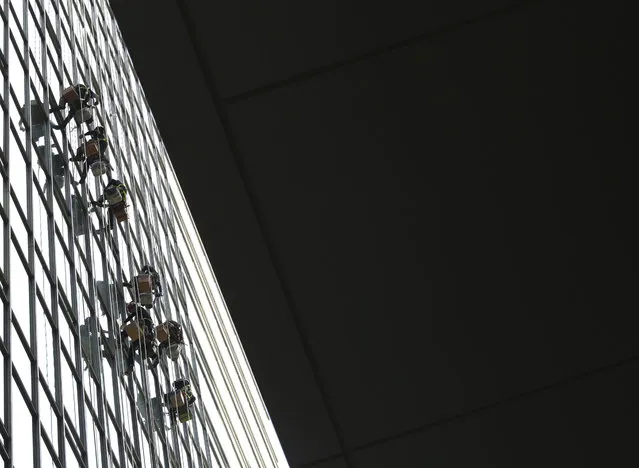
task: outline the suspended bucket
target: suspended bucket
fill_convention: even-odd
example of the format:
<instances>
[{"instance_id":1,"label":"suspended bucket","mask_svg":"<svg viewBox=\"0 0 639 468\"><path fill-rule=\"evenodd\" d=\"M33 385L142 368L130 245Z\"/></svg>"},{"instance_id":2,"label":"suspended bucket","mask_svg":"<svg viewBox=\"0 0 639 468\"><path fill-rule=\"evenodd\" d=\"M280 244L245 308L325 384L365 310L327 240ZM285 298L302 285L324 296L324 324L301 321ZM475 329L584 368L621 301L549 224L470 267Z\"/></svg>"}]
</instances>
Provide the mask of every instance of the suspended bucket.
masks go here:
<instances>
[{"instance_id":1,"label":"suspended bucket","mask_svg":"<svg viewBox=\"0 0 639 468\"><path fill-rule=\"evenodd\" d=\"M83 108L75 113L74 118L77 125L79 125L84 122L90 121L93 117L91 108Z\"/></svg>"},{"instance_id":2,"label":"suspended bucket","mask_svg":"<svg viewBox=\"0 0 639 468\"><path fill-rule=\"evenodd\" d=\"M97 161L90 165L91 173L92 171L93 176L98 177L102 176L108 172L109 166L107 162L103 161Z\"/></svg>"},{"instance_id":3,"label":"suspended bucket","mask_svg":"<svg viewBox=\"0 0 639 468\"><path fill-rule=\"evenodd\" d=\"M168 357L173 361L177 361L179 358L181 354L183 346L179 344L172 344L168 347L166 352Z\"/></svg>"},{"instance_id":4,"label":"suspended bucket","mask_svg":"<svg viewBox=\"0 0 639 468\"><path fill-rule=\"evenodd\" d=\"M153 294L151 293L142 293L138 295L140 304L144 306L152 307L153 303Z\"/></svg>"}]
</instances>

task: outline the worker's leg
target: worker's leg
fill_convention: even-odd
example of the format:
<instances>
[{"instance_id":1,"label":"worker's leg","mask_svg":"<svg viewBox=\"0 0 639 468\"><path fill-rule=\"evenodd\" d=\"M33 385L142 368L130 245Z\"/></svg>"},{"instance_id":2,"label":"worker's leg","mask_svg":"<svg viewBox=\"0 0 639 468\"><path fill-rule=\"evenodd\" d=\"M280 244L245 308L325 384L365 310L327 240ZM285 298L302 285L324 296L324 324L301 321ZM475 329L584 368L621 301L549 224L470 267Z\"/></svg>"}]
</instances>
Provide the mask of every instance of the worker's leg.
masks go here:
<instances>
[{"instance_id":1,"label":"worker's leg","mask_svg":"<svg viewBox=\"0 0 639 468\"><path fill-rule=\"evenodd\" d=\"M157 350L151 334L147 334L147 340L145 344L146 357L151 361L157 358Z\"/></svg>"},{"instance_id":2,"label":"worker's leg","mask_svg":"<svg viewBox=\"0 0 639 468\"><path fill-rule=\"evenodd\" d=\"M73 118L75 114L75 111L71 110L73 111L70 111L63 121L61 125L62 127L66 127L66 126Z\"/></svg>"},{"instance_id":3,"label":"worker's leg","mask_svg":"<svg viewBox=\"0 0 639 468\"><path fill-rule=\"evenodd\" d=\"M84 155L83 147L79 147L77 151L75 156L69 159L69 161L74 162L81 162L85 160L86 158L85 153Z\"/></svg>"},{"instance_id":4,"label":"worker's leg","mask_svg":"<svg viewBox=\"0 0 639 468\"><path fill-rule=\"evenodd\" d=\"M124 375L129 375L133 372L134 368L134 362L133 353L132 349L129 348L126 358L126 363L124 371Z\"/></svg>"},{"instance_id":5,"label":"worker's leg","mask_svg":"<svg viewBox=\"0 0 639 468\"><path fill-rule=\"evenodd\" d=\"M150 359L155 360L159 359L158 358L158 350L155 344L151 344L151 346Z\"/></svg>"},{"instance_id":6,"label":"worker's leg","mask_svg":"<svg viewBox=\"0 0 639 468\"><path fill-rule=\"evenodd\" d=\"M86 164L83 164L80 169L79 171L80 173L80 178L78 182L78 184L81 184L85 182L87 175L87 169L88 169Z\"/></svg>"},{"instance_id":7,"label":"worker's leg","mask_svg":"<svg viewBox=\"0 0 639 468\"><path fill-rule=\"evenodd\" d=\"M70 111L69 113L64 119L60 125L51 124L52 128L56 129L57 130L61 130L65 128L67 124L71 121L74 115L74 111Z\"/></svg>"},{"instance_id":8,"label":"worker's leg","mask_svg":"<svg viewBox=\"0 0 639 468\"><path fill-rule=\"evenodd\" d=\"M110 162L107 161L107 178L110 179L112 178L113 168L110 163Z\"/></svg>"},{"instance_id":9,"label":"worker's leg","mask_svg":"<svg viewBox=\"0 0 639 468\"><path fill-rule=\"evenodd\" d=\"M108 227L111 231L114 228L116 223L115 224L116 219L115 216L112 211L111 207L109 207L108 214Z\"/></svg>"},{"instance_id":10,"label":"worker's leg","mask_svg":"<svg viewBox=\"0 0 639 468\"><path fill-rule=\"evenodd\" d=\"M88 119L84 120L84 122L89 130L93 130L94 126L94 121L93 114L91 114L91 115Z\"/></svg>"},{"instance_id":11,"label":"worker's leg","mask_svg":"<svg viewBox=\"0 0 639 468\"><path fill-rule=\"evenodd\" d=\"M152 355L154 356L149 356L149 364L148 368L151 369L155 369L159 363L159 358L157 354Z\"/></svg>"},{"instance_id":12,"label":"worker's leg","mask_svg":"<svg viewBox=\"0 0 639 468\"><path fill-rule=\"evenodd\" d=\"M131 345L128 350L125 374L129 375L132 371L133 372L135 360L135 353L139 348L139 340L135 340Z\"/></svg>"},{"instance_id":13,"label":"worker's leg","mask_svg":"<svg viewBox=\"0 0 639 468\"><path fill-rule=\"evenodd\" d=\"M176 425L177 421L177 410L171 408L169 411L170 425L172 427Z\"/></svg>"},{"instance_id":14,"label":"worker's leg","mask_svg":"<svg viewBox=\"0 0 639 468\"><path fill-rule=\"evenodd\" d=\"M62 104L51 108L49 111L49 113L53 113L59 111L64 110L64 109L66 106L66 104Z\"/></svg>"}]
</instances>

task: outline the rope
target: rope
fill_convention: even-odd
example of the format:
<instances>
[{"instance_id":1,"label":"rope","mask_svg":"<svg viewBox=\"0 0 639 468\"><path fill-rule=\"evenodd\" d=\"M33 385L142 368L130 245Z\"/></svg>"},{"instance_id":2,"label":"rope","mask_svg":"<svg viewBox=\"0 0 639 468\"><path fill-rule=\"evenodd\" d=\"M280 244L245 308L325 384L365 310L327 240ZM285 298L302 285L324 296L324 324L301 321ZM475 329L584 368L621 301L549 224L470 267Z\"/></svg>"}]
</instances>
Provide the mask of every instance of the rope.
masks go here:
<instances>
[{"instance_id":1,"label":"rope","mask_svg":"<svg viewBox=\"0 0 639 468\"><path fill-rule=\"evenodd\" d=\"M107 288L108 300L109 305L115 304L116 311L118 306L117 295L115 298L109 286L108 275L110 261L112 252L111 249L105 247L106 257L106 263L105 268L107 272L107 275L105 283ZM118 352L118 348L117 343L114 343L115 352L114 359L116 375L119 384L121 384L120 377L120 369L123 369L124 363L120 361L124 359L121 352L121 345ZM115 341L119 339L119 327L115 318L113 311L109 311L109 318L111 322L111 328L118 336L113 337ZM122 393L120 385L116 385L119 395L118 402L120 415L123 415L122 406ZM129 414L127 410L127 416L122 418L124 423L125 428L129 429L131 422L129 419ZM99 71L102 69L102 62L100 54L97 54L96 65ZM101 86L102 94L101 102L105 105L106 97L104 90L106 90L106 86ZM103 153L101 147L99 147L98 158L98 162L102 164ZM94 36L94 42L97 46L98 40L95 27L93 28ZM88 177L88 172L91 168L88 163L88 159L87 157L86 166L86 177ZM101 372L102 380L104 383L104 367ZM96 190L99 185L99 181L95 181ZM92 12L92 17L95 18L95 8ZM107 147L104 151L108 150L108 142ZM98 72L98 77L102 76ZM107 239L107 234L103 236ZM126 463L123 459L121 463ZM104 123L102 127L106 128ZM105 139L106 137L106 130L105 132Z\"/></svg>"},{"instance_id":2,"label":"rope","mask_svg":"<svg viewBox=\"0 0 639 468\"><path fill-rule=\"evenodd\" d=\"M142 371L141 381L143 389L146 393L145 398L145 403L147 411L147 427L149 431L149 436L153 443L152 447L157 447L156 434L152 427L154 414L151 411L149 396L148 368L147 364L148 356L147 342L143 337L139 347L141 373ZM75 126L69 126L70 128L65 128L65 136L74 128L77 134L80 146L84 152L85 158L85 169L86 173L85 177L89 176L88 172L91 168L89 165L86 150L87 146L87 142L83 137L82 126L82 122L79 123L75 122L75 114L72 120L74 120ZM172 373L176 378L180 370L179 358L172 363L168 363L168 353L172 345L171 335L169 332L168 340L168 346L166 350L168 378L173 381ZM130 273L134 263L132 260L131 237L131 227L129 223L127 226L122 228L123 232L126 249L128 255ZM118 385L118 393L122 396L122 388L126 388L126 383L120 380L120 369L124 367L124 356L120 353L116 352L115 363L115 368L122 387ZM104 239L109 239L109 235L114 238L113 245L117 246L120 252L123 252L120 243L120 236L117 236L119 224L114 221L113 230L112 234L108 229L103 229ZM170 308L164 309L164 302L160 298L157 302L158 317L161 317L162 311L168 319L172 318ZM126 418L122 409L122 398L120 398L120 410L123 415L123 425L126 426L128 422L130 426L133 422L133 416L127 407L126 412ZM158 261L160 257L158 250L158 246L151 234L147 234L152 243L151 252L151 256ZM110 251L110 246L105 246L106 271L109 272L110 259L116 260L115 253ZM95 261L94 254L95 250L93 245L94 239L91 235L89 238L88 247L91 253L91 257L92 271L95 271ZM118 334L120 329L115 314L111 313L109 317L111 321L111 328ZM100 374L100 379L103 389L105 389L102 356L100 356L99 368ZM149 224L154 223L157 229L158 213L154 212L148 216ZM108 288L108 296L110 304L118 304L118 297L113 297L114 293ZM152 206L151 202L152 198L148 189L144 191L144 198L147 202L147 206ZM103 162L108 160L101 150L98 153L97 163L103 164ZM106 439L110 445L111 440L108 421L106 426ZM71 212L72 233L75 235L74 231L75 223L73 209ZM82 44L87 51L87 37L83 33L82 38ZM92 346L89 346L89 362L93 363L92 354ZM190 381L190 370L187 365L185 373L187 379ZM105 416L108 420L108 409L105 397L104 402L105 408ZM96 59L99 67L102 60L101 55L97 54ZM96 192L100 185L100 180L94 180ZM139 302L139 290L134 298L136 306ZM94 445L98 443L95 435L95 424L93 424L94 440ZM150 458L155 461L156 455L155 450L150 454ZM146 466L145 450L142 449L142 458ZM87 74L89 81L89 86L93 86L91 75ZM84 102L81 102L80 111L82 116L84 109ZM120 169L120 162L114 155L114 161ZM84 320L86 320L86 311L84 305L82 308ZM96 318L96 328L95 332L98 332L100 328ZM109 206L109 223L111 220L112 213ZM107 454L111 459L111 450L107 448ZM80 63L77 57L74 61L76 66ZM179 444L174 448L179 454ZM71 29L78 29L73 27L73 17L71 23ZM94 398L92 389L90 386L91 397ZM114 134L119 133L119 130L116 125L116 130ZM97 38L94 27L93 31L97 42ZM74 409L77 402L74 398ZM89 192L87 183L85 190ZM95 19L95 9L92 13ZM74 397L77 390L74 387ZM100 218L100 225L104 220ZM72 141L69 137L66 141ZM162 269L158 263L158 269ZM65 276L69 274L65 270ZM106 284L108 285L108 273ZM98 333L98 341L101 335ZM158 360L160 352L158 348ZM142 439L142 445L146 442ZM174 443L177 443L174 436ZM141 357L146 355L146 359ZM154 296L154 304L156 299ZM122 463L126 463L123 459ZM120 262L113 262L119 264Z\"/></svg>"},{"instance_id":3,"label":"rope","mask_svg":"<svg viewBox=\"0 0 639 468\"><path fill-rule=\"evenodd\" d=\"M148 390L146 370L144 368L144 360L140 357L140 366L144 376L142 380L143 391L146 392L144 402L147 414L146 422L147 429L152 437L155 437L151 427L151 420L152 416L149 398L148 397ZM129 260L129 269L130 277L133 278L133 271L132 269L135 263L132 257L132 252L130 248L127 249ZM126 237L126 241L127 247L131 245L130 225L127 223L124 233ZM145 466L146 464L146 458L144 448L142 451L142 455ZM145 442L143 433L140 430L140 436L142 444ZM138 351L140 354L141 346Z\"/></svg>"},{"instance_id":4,"label":"rope","mask_svg":"<svg viewBox=\"0 0 639 468\"><path fill-rule=\"evenodd\" d=\"M91 334L98 333L98 324L92 320L87 322L86 308L82 300L79 308L82 310L82 316L85 326L89 325L89 330ZM96 424L92 420L93 443L96 457L96 461L100 459L98 456L99 450ZM89 336L88 357L88 366L90 370L93 366L93 341L96 337ZM78 140L82 139L82 121L78 124L75 120L76 113L73 119L75 126L74 130L75 130ZM93 386L89 384L89 393L93 403L95 400L95 395L93 390ZM73 209L70 217L72 217L73 235L75 239L75 221L73 218ZM82 100L81 99L80 109L81 115L84 116L83 113L84 109ZM87 378L91 379L91 370ZM91 240L89 236L89 246L91 246ZM69 132L73 133L73 128ZM95 373L98 370L93 369ZM84 380L83 382L83 390L84 388ZM76 60L76 67L77 65L77 58Z\"/></svg>"},{"instance_id":5,"label":"rope","mask_svg":"<svg viewBox=\"0 0 639 468\"><path fill-rule=\"evenodd\" d=\"M48 320L45 316L44 330L45 336L45 357L46 375L46 379L48 386L50 383L50 377L49 370L50 366L49 361L49 346L48 348L49 335L48 331L50 324L47 324ZM39 243L40 249L42 249L43 241L43 232L42 225L43 227L42 214L43 212L42 207L42 203L38 203L39 236ZM51 408L49 408L50 420L50 430L49 435L52 436L53 432L53 412ZM43 268L42 270L42 277L41 284L45 286L45 273ZM38 171L42 171L43 169L39 167ZM50 182L53 183L53 180ZM46 173L45 178L46 180Z\"/></svg>"},{"instance_id":6,"label":"rope","mask_svg":"<svg viewBox=\"0 0 639 468\"><path fill-rule=\"evenodd\" d=\"M162 269L159 262L160 258L159 251L159 243L153 236L154 232L157 236L158 226L157 212L152 210L149 214L147 210L149 227L154 229L147 234L151 243L151 258L152 262L147 264L153 265L159 277ZM173 378L175 362L169 362L168 353L171 347L171 335L169 327L167 325L168 343L167 347L158 346L158 362L166 358L168 378L170 382L175 382L174 376ZM165 319L160 323L163 324L172 319L170 310L164 311L163 302L161 298L156 298L155 293L157 290L157 285L153 286L152 291L154 295L153 300L153 305L158 311L158 317L164 315ZM144 192L146 206L153 206L153 202L151 192L146 184ZM148 161L141 161L141 165L149 167ZM161 278L166 278L166 275L162 275ZM153 277L149 271L149 277ZM169 413L172 411L169 408Z\"/></svg>"},{"instance_id":7,"label":"rope","mask_svg":"<svg viewBox=\"0 0 639 468\"><path fill-rule=\"evenodd\" d=\"M156 434L153 426L155 425L154 416L151 412L151 406L149 396L148 372L147 363L148 360L147 335L146 323L145 325L143 340L140 347L139 345L140 364L142 375L142 382L143 390L145 393L145 401L147 412L147 425L150 435L153 439L153 447L156 448ZM156 455L154 451L152 457L154 460ZM138 303L136 302L136 307L138 307Z\"/></svg>"},{"instance_id":8,"label":"rope","mask_svg":"<svg viewBox=\"0 0 639 468\"><path fill-rule=\"evenodd\" d=\"M148 227L156 229L147 232L151 246L151 257L146 265L153 265L158 276L160 275L159 269L161 269L157 261L159 260L158 249L158 242L156 242L152 235L153 231L157 232L157 215L153 210L148 217ZM149 271L152 287L152 307L156 309L158 317L160 317L160 324L167 322L161 320L163 309L161 299L156 298L156 294L158 285L153 283L155 283L153 275ZM153 206L150 191L147 186L148 180L144 181L145 191L143 189L144 199L146 206ZM157 356L158 366L162 358L162 349L158 343ZM171 372L171 365L168 363L167 368L169 380L172 381ZM149 167L148 161L140 161L140 164L144 166ZM164 401L164 392L160 396ZM170 346L170 332L168 338ZM148 209L145 213L149 214ZM162 426L165 427L163 420ZM169 314L163 314L166 316ZM138 292L139 295L139 287Z\"/></svg>"},{"instance_id":9,"label":"rope","mask_svg":"<svg viewBox=\"0 0 639 468\"><path fill-rule=\"evenodd\" d=\"M112 464L111 446L112 448L108 410L108 406L106 396L106 389L104 375L104 365L102 361L102 355L99 356L98 367L99 377L101 386L105 395L102 401L102 404L105 416L105 434L108 446L106 452L111 466ZM96 269L95 264L95 251L93 245L95 240L93 235L89 235L89 248L91 256L91 264L95 282ZM98 341L98 350L102 349L100 328L98 318L96 315L96 330ZM86 44L86 35L83 35L85 51L87 49ZM88 176L88 159L85 167L87 172L85 176ZM94 302L94 307L97 312L98 306L97 302ZM84 148L86 152L86 140L83 139ZM89 80L89 87L93 88L93 83ZM108 290L108 281L106 281L107 288ZM97 289L95 283L93 287ZM97 185L97 181L93 182Z\"/></svg>"},{"instance_id":10,"label":"rope","mask_svg":"<svg viewBox=\"0 0 639 468\"><path fill-rule=\"evenodd\" d=\"M74 20L75 18L73 9L70 10L70 24L71 34L72 38L76 34ZM99 452L97 444L96 429L96 424L93 422L93 440L96 459L98 459L97 454ZM74 239L75 237L75 227L76 225L72 206L71 213L71 233ZM74 78L77 79L77 71L78 63L77 54L74 54L73 67L73 72ZM72 118L74 120L76 133L81 133L81 128L83 120L78 124L75 120L76 112ZM89 361L91 367L93 362L92 355L92 341L90 338L89 343ZM80 98L80 115L84 118L84 101ZM86 327L86 312L83 302L81 305L83 319ZM93 387L89 384L89 393L92 400L95 401L95 397L93 393ZM99 330L96 322L96 328L89 330L93 333L95 333ZM76 49L76 41L72 40L72 48ZM84 393L84 380L83 378L82 387ZM67 132L67 143L69 140ZM89 379L91 374L89 371ZM85 420L82 424L86 424ZM91 242L89 239L89 246Z\"/></svg>"},{"instance_id":11,"label":"rope","mask_svg":"<svg viewBox=\"0 0 639 468\"><path fill-rule=\"evenodd\" d=\"M174 361L168 362L167 358L167 365L169 376L171 382L175 382L179 374L180 368L179 361L179 357ZM178 438L179 427L176 421L176 425L173 429L178 429L172 431L173 448L176 455L182 461L182 452ZM176 321L181 322L179 312L176 312ZM167 315L172 320L170 309ZM169 347L171 343L169 334Z\"/></svg>"},{"instance_id":12,"label":"rope","mask_svg":"<svg viewBox=\"0 0 639 468\"><path fill-rule=\"evenodd\" d=\"M156 367L160 364L160 355L161 351L158 342L158 346L156 348L156 358L157 362ZM143 191L145 198L144 200L146 207L150 206L148 203L148 190ZM153 275L149 273L151 284L151 293L154 294ZM153 295L150 308L149 309L155 306L155 299L154 295ZM154 256L154 252L152 248L151 257L146 259L150 261ZM156 396L160 398L160 405L162 404L163 394ZM154 446L156 441L156 435L154 430ZM153 418L153 424L156 425L155 418ZM137 288L138 296L139 294L139 288ZM150 234L147 231L147 238ZM137 154L142 154L139 150ZM148 213L148 210L145 210L145 213ZM155 329L153 334L156 334ZM162 425L164 427L164 420ZM150 315L151 313L150 309L149 311ZM156 336L156 342L157 340L157 334ZM159 316L161 315L157 314Z\"/></svg>"},{"instance_id":13,"label":"rope","mask_svg":"<svg viewBox=\"0 0 639 468\"><path fill-rule=\"evenodd\" d=\"M169 362L168 353L171 348L171 337L170 328L166 325L168 337L167 336L168 345L162 350L159 346L158 353L158 360L166 359L168 377L170 382L175 382L174 374L176 374L174 367L177 363L173 362ZM159 251L159 244L156 239L152 237L152 233L149 233L152 248L151 249L153 264L159 276L162 269L158 262L160 258ZM154 228L153 232L157 235L158 227L157 213L153 210L148 218L149 227ZM158 285L154 285L153 291L154 295L153 300L155 308L161 311L157 314L161 316L164 309L162 299L154 297ZM147 187L144 191L146 206L153 206L150 190ZM160 323L165 323L172 318L169 309L164 313L165 319ZM177 421L176 424L170 426L171 430L177 427ZM169 407L169 417L172 411ZM146 166L149 166L148 161ZM161 276L166 278L166 275ZM172 441L175 443L178 441Z\"/></svg>"},{"instance_id":14,"label":"rope","mask_svg":"<svg viewBox=\"0 0 639 468\"><path fill-rule=\"evenodd\" d=\"M132 278L132 269L134 264L133 259L133 254L131 248L126 249L128 259L129 269L129 277ZM123 234L127 237L124 242L127 247L131 245L130 242L129 227L127 223L127 228L123 230ZM127 406L127 418L132 428L134 416L132 410ZM141 458L144 466L147 466L145 450L141 449ZM119 158L116 162L118 171L121 172L122 167ZM119 250L121 250L120 240L120 236L116 236L116 240ZM139 436L143 447L145 442L141 430ZM150 416L149 407L147 403L147 420ZM117 131L119 130L116 119L116 125L112 127ZM124 369L124 356L122 353L122 359L121 362ZM123 348L125 343L121 343L121 351ZM120 330L119 326L115 329ZM125 396L126 394L126 390L124 390ZM124 382L122 382L123 386L124 388Z\"/></svg>"}]
</instances>

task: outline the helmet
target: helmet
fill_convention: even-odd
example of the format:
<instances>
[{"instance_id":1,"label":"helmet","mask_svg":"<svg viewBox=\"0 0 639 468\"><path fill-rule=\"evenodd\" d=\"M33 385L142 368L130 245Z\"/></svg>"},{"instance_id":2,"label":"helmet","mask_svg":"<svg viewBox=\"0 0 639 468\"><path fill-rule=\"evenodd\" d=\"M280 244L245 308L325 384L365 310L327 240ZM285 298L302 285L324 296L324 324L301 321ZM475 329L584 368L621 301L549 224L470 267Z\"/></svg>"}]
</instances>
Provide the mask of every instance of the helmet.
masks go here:
<instances>
[{"instance_id":1,"label":"helmet","mask_svg":"<svg viewBox=\"0 0 639 468\"><path fill-rule=\"evenodd\" d=\"M101 126L96 126L93 131L98 135L102 137L104 137L106 133L106 132L105 128Z\"/></svg>"},{"instance_id":2,"label":"helmet","mask_svg":"<svg viewBox=\"0 0 639 468\"><path fill-rule=\"evenodd\" d=\"M128 303L126 307L127 307L127 312L132 313L137 310L136 304L133 302L129 302L131 303Z\"/></svg>"}]
</instances>

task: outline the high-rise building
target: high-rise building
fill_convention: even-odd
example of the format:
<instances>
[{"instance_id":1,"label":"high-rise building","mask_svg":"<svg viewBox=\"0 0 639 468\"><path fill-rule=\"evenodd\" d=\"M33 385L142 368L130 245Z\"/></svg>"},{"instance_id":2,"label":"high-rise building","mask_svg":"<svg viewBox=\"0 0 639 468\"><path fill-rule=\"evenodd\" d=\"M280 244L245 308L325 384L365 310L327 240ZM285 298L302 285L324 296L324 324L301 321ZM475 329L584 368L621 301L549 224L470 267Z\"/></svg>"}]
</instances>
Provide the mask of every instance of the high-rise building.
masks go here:
<instances>
[{"instance_id":1,"label":"high-rise building","mask_svg":"<svg viewBox=\"0 0 639 468\"><path fill-rule=\"evenodd\" d=\"M1 310L0 347L3 361L0 385L0 455L6 467L277 467L287 465L165 149L107 0L0 0L0 186L3 192L0 201L0 286ZM69 110L49 114L67 88L81 82L99 94L98 106L80 109L93 115L93 122L77 117L61 130L52 128ZM113 218L110 207L91 206L102 195L111 177L126 185L126 220ZM97 126L104 126L109 149L95 147L97 163L89 168L85 183L77 183L85 161L69 161L81 149L91 158L93 154L85 132ZM154 327L122 329L129 303L147 304ZM180 323L185 345L159 346L167 319ZM152 265L159 274L163 294L145 296L147 276L138 276L145 265ZM136 333L154 332L136 342L149 359L142 359L130 348ZM166 99L188 99L189 87L176 87ZM188 405L189 396L176 382L187 379L196 402ZM159 353L159 364L151 363L154 349ZM128 356L138 356L130 373Z\"/></svg>"}]
</instances>

